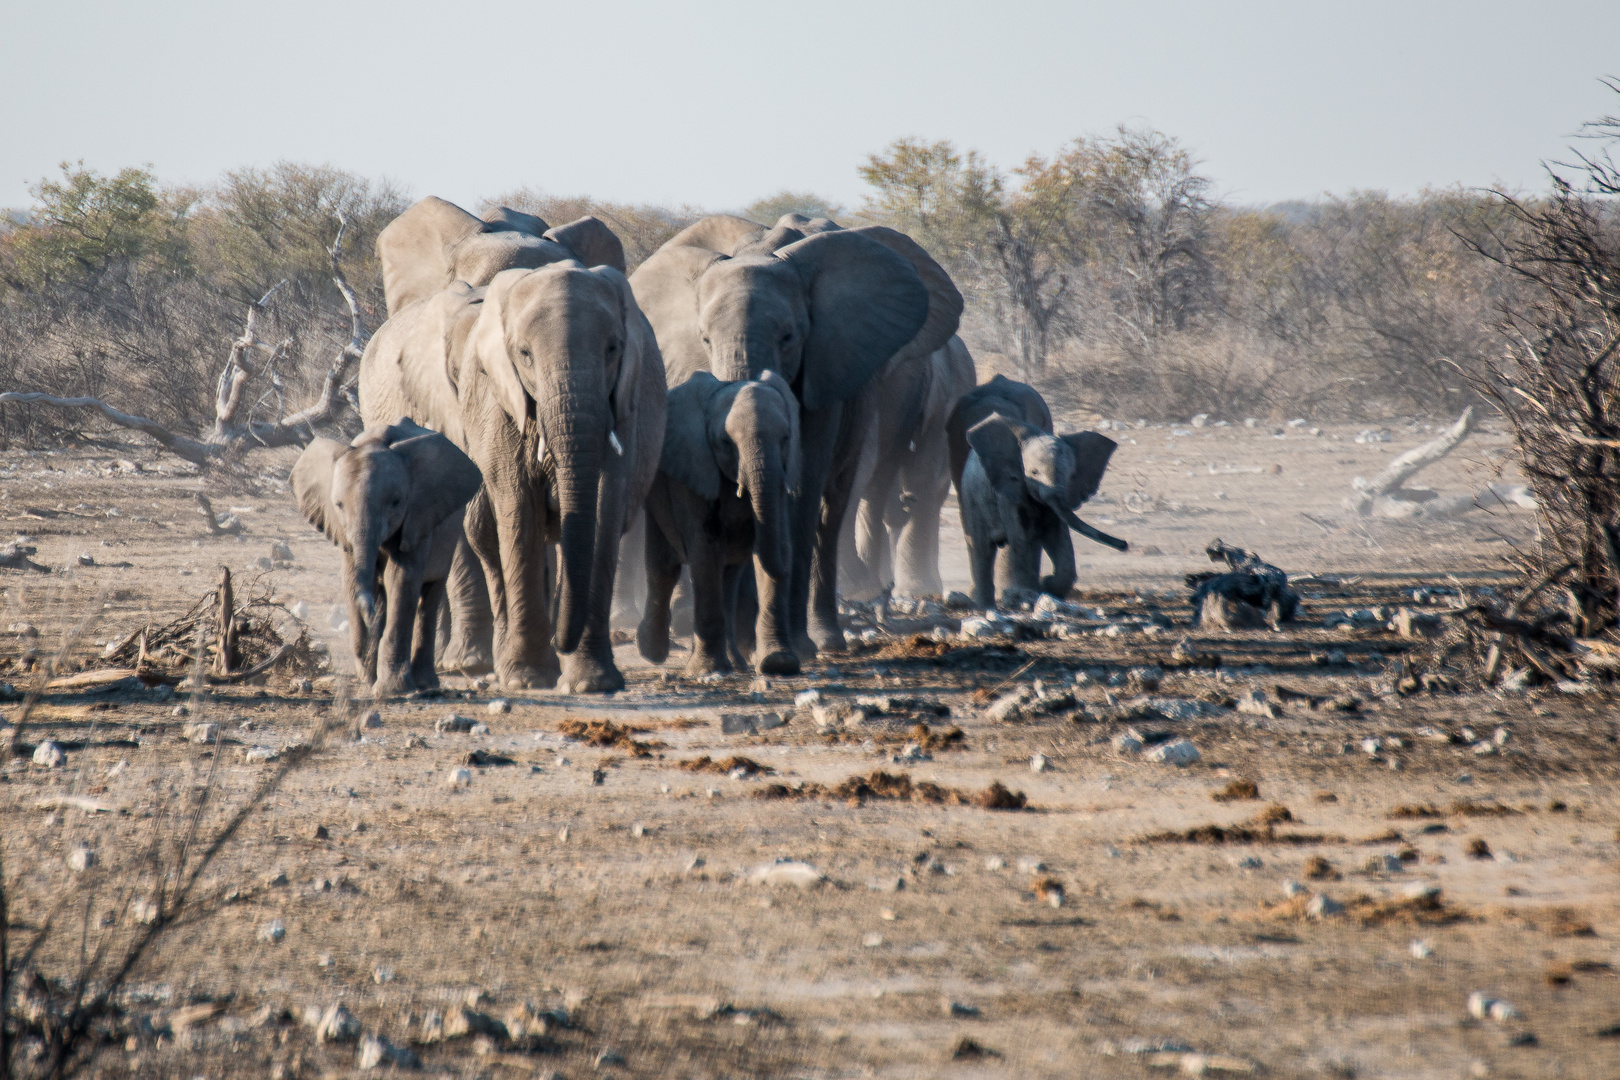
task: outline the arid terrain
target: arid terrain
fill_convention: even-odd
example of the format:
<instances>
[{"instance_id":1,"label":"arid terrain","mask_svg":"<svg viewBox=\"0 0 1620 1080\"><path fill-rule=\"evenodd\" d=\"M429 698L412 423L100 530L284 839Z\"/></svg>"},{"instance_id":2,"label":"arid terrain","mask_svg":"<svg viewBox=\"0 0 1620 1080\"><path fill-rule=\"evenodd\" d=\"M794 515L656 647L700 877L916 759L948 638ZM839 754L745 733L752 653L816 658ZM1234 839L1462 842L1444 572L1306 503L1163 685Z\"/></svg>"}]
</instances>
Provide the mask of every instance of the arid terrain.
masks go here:
<instances>
[{"instance_id":1,"label":"arid terrain","mask_svg":"<svg viewBox=\"0 0 1620 1080\"><path fill-rule=\"evenodd\" d=\"M607 699L503 692L451 677L439 699L346 702L341 679L285 675L193 695L131 684L44 696L0 782L0 823L16 950L54 918L35 967L50 981L73 977L82 946L137 933L153 842L178 843L200 791L211 790L199 834L210 836L278 764L264 759L330 728L318 752L262 803L210 867L196 906L134 972L91 1072L102 1076L344 1076L381 1055L387 1068L494 1077L1133 1077L1181 1074L1403 1078L1620 1076L1620 721L1609 692L1395 693L1402 654L1427 647L1370 617L1328 629L1331 615L1404 605L1430 614L1509 579L1508 555L1534 539L1534 513L1504 506L1445 521L1358 519L1342 506L1353 485L1431 435L1419 425L1390 425L1391 442L1356 442L1360 428L1129 426L1088 521L1132 542L1125 555L1079 541L1081 589L1051 619L1022 614L1000 635L964 638L953 627L971 612L890 612L870 641L809 664L801 677L694 682L619 648L630 689ZM291 451L251 457L257 477L225 485L144 447L89 447L51 452L0 451L0 511L54 574L4 571L6 681L27 690L27 649L49 658L69 627L94 618L65 669L97 668L99 646L184 613L231 567L239 596L271 595L327 643L337 675L349 670L335 622L339 553L298 517L285 483ZM1217 536L1301 577L1302 614L1282 629L1218 634L1193 626L1184 575L1213 568L1203 550ZM1507 440L1486 429L1415 481L1451 495L1514 479ZM243 525L239 536L213 536L196 508L199 489ZM946 518L946 583L968 586L955 509ZM1197 748L1194 763L1156 762L1178 739ZM47 739L66 751L57 768L30 756ZM211 723L218 740L192 742L193 725ZM280 540L293 558L262 570ZM448 732L452 715L486 727Z\"/></svg>"}]
</instances>

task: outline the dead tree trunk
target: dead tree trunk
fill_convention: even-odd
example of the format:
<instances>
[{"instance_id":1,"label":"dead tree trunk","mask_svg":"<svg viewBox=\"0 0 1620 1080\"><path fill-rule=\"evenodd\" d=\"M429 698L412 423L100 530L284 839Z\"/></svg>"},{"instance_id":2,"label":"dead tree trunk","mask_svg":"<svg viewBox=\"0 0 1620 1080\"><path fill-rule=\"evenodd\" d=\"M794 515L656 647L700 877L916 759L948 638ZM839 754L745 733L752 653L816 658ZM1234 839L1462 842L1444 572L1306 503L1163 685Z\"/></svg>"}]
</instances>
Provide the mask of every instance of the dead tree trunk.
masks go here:
<instances>
[{"instance_id":1,"label":"dead tree trunk","mask_svg":"<svg viewBox=\"0 0 1620 1080\"><path fill-rule=\"evenodd\" d=\"M228 567L221 567L221 577L218 590L217 625L218 650L214 667L216 676L226 676L232 673L236 654L237 638L234 611L234 594L231 573Z\"/></svg>"},{"instance_id":2,"label":"dead tree trunk","mask_svg":"<svg viewBox=\"0 0 1620 1080\"><path fill-rule=\"evenodd\" d=\"M291 342L268 344L257 337L257 318L281 283L249 305L243 333L233 344L218 381L213 429L203 438L179 434L150 419L126 413L94 397L60 397L38 392L13 391L0 394L0 403L41 403L62 407L95 409L114 425L145 433L176 456L204 468L259 447L303 446L314 438L315 429L336 421L353 395L353 381L348 378L350 367L360 360L369 336L356 296L340 265L345 224L342 220L328 255L334 283L344 298L351 317L351 338L337 353L327 371L319 398L307 408L270 422L246 417L246 387L257 376L275 368Z\"/></svg>"},{"instance_id":3,"label":"dead tree trunk","mask_svg":"<svg viewBox=\"0 0 1620 1080\"><path fill-rule=\"evenodd\" d=\"M1402 454L1370 481L1363 483L1358 480L1358 493L1346 501L1349 508L1364 516L1374 513L1381 503L1401 503L1420 504L1436 497L1437 492L1405 489L1403 485L1418 473L1448 455L1469 436L1473 427L1473 407L1468 407L1452 425L1436 438ZM1387 514L1384 516L1407 516L1400 514Z\"/></svg>"}]
</instances>

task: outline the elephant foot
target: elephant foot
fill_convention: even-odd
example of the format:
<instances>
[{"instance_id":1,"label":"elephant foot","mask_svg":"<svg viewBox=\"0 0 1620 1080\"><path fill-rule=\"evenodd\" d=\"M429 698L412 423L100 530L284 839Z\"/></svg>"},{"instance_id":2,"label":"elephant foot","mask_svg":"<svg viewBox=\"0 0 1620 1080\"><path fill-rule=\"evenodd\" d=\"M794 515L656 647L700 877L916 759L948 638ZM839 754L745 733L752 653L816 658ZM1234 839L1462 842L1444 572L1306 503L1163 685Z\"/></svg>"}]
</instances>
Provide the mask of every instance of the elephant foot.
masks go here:
<instances>
[{"instance_id":1,"label":"elephant foot","mask_svg":"<svg viewBox=\"0 0 1620 1080\"><path fill-rule=\"evenodd\" d=\"M716 655L708 653L699 645L693 649L692 655L684 669L684 673L687 677L696 678L713 674L730 674L734 670L730 661L724 654Z\"/></svg>"},{"instance_id":2,"label":"elephant foot","mask_svg":"<svg viewBox=\"0 0 1620 1080\"><path fill-rule=\"evenodd\" d=\"M611 693L624 689L625 682L611 656L601 657L577 650L562 657L562 673L556 684L558 689L565 693Z\"/></svg>"},{"instance_id":3,"label":"elephant foot","mask_svg":"<svg viewBox=\"0 0 1620 1080\"><path fill-rule=\"evenodd\" d=\"M372 686L372 694L374 698L405 696L413 692L417 687L408 670L401 669L397 672L381 672Z\"/></svg>"},{"instance_id":4,"label":"elephant foot","mask_svg":"<svg viewBox=\"0 0 1620 1080\"><path fill-rule=\"evenodd\" d=\"M669 634L667 624L661 626L655 621L643 619L637 628L636 638L639 654L650 663L662 664L667 660L670 649Z\"/></svg>"},{"instance_id":5,"label":"elephant foot","mask_svg":"<svg viewBox=\"0 0 1620 1080\"><path fill-rule=\"evenodd\" d=\"M756 666L758 672L765 675L795 675L800 673L800 661L796 653L791 650L780 648L766 654L759 659Z\"/></svg>"},{"instance_id":6,"label":"elephant foot","mask_svg":"<svg viewBox=\"0 0 1620 1080\"><path fill-rule=\"evenodd\" d=\"M840 628L835 624L827 626L812 620L808 633L819 652L831 652L836 653L845 651L846 647L845 638Z\"/></svg>"},{"instance_id":7,"label":"elephant foot","mask_svg":"<svg viewBox=\"0 0 1620 1080\"><path fill-rule=\"evenodd\" d=\"M437 690L440 686L440 681L436 671L431 665L421 669L415 667L411 668L411 679L417 691L426 691Z\"/></svg>"},{"instance_id":8,"label":"elephant foot","mask_svg":"<svg viewBox=\"0 0 1620 1080\"><path fill-rule=\"evenodd\" d=\"M1061 600L1066 599L1074 583L1071 579L1067 581L1049 575L1042 578L1040 582L1040 591Z\"/></svg>"},{"instance_id":9,"label":"elephant foot","mask_svg":"<svg viewBox=\"0 0 1620 1080\"><path fill-rule=\"evenodd\" d=\"M471 677L490 673L495 668L492 652L488 645L480 642L452 639L443 651L443 655L437 661L437 667L447 672Z\"/></svg>"},{"instance_id":10,"label":"elephant foot","mask_svg":"<svg viewBox=\"0 0 1620 1080\"><path fill-rule=\"evenodd\" d=\"M501 686L507 689L549 689L557 685L561 669L552 661L542 664L517 663L498 667L496 673Z\"/></svg>"}]
</instances>

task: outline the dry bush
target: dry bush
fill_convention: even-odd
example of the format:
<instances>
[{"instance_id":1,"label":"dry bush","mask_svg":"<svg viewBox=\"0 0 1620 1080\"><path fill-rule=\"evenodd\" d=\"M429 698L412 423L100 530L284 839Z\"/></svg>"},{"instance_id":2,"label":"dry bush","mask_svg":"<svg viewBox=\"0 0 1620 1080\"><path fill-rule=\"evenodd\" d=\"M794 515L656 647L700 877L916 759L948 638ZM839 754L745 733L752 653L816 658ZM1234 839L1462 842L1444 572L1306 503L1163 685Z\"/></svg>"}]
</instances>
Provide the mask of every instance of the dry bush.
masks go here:
<instances>
[{"instance_id":1,"label":"dry bush","mask_svg":"<svg viewBox=\"0 0 1620 1080\"><path fill-rule=\"evenodd\" d=\"M552 226L562 225L587 215L598 217L611 228L623 244L628 272L632 272L671 237L703 216L705 211L691 206L665 207L646 204L623 204L604 201L585 196L553 196L525 187L504 193L480 203L480 213L504 206L540 217Z\"/></svg>"}]
</instances>

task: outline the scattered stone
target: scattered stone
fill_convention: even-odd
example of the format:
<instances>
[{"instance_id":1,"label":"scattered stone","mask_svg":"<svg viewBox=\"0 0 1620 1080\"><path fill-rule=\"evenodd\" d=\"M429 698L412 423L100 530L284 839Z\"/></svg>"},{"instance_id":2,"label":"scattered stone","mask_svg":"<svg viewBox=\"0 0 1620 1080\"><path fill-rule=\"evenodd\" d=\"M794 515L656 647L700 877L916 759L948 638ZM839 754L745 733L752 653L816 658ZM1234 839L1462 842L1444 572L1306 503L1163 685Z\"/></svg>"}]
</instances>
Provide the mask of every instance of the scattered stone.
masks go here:
<instances>
[{"instance_id":1,"label":"scattered stone","mask_svg":"<svg viewBox=\"0 0 1620 1080\"><path fill-rule=\"evenodd\" d=\"M361 723L362 727L368 729L379 729L384 725L380 711L372 710L366 714Z\"/></svg>"},{"instance_id":2,"label":"scattered stone","mask_svg":"<svg viewBox=\"0 0 1620 1080\"><path fill-rule=\"evenodd\" d=\"M802 888L811 887L825 880L825 876L813 865L797 860L784 859L772 863L762 864L749 873L750 883L775 886L782 885L791 885Z\"/></svg>"},{"instance_id":3,"label":"scattered stone","mask_svg":"<svg viewBox=\"0 0 1620 1080\"><path fill-rule=\"evenodd\" d=\"M1494 858L1491 850L1485 839L1476 837L1469 840L1465 848L1465 854L1471 858L1483 860Z\"/></svg>"},{"instance_id":4,"label":"scattered stone","mask_svg":"<svg viewBox=\"0 0 1620 1080\"><path fill-rule=\"evenodd\" d=\"M1344 905L1323 894L1316 894L1307 905L1306 913L1310 918L1322 918L1342 914L1345 910Z\"/></svg>"},{"instance_id":5,"label":"scattered stone","mask_svg":"<svg viewBox=\"0 0 1620 1080\"><path fill-rule=\"evenodd\" d=\"M268 887L283 887L287 885L289 880L285 872L279 870L265 877L264 884Z\"/></svg>"},{"instance_id":6,"label":"scattered stone","mask_svg":"<svg viewBox=\"0 0 1620 1080\"><path fill-rule=\"evenodd\" d=\"M626 1059L619 1053L608 1050L602 1050L593 1058L593 1067L599 1070L606 1066L622 1066L626 1064Z\"/></svg>"},{"instance_id":7,"label":"scattered stone","mask_svg":"<svg viewBox=\"0 0 1620 1080\"><path fill-rule=\"evenodd\" d=\"M511 704L507 699L501 698L491 700L487 705L485 710L490 714L494 715L507 714L511 712Z\"/></svg>"},{"instance_id":8,"label":"scattered stone","mask_svg":"<svg viewBox=\"0 0 1620 1080\"><path fill-rule=\"evenodd\" d=\"M1146 759L1153 762L1183 766L1197 762L1201 756L1197 748L1191 741L1177 738L1152 747L1143 754Z\"/></svg>"},{"instance_id":9,"label":"scattered stone","mask_svg":"<svg viewBox=\"0 0 1620 1080\"><path fill-rule=\"evenodd\" d=\"M1024 715L1023 707L1025 700L1025 691L1022 690L1005 695L993 702L985 712L985 717L993 723L1005 723L1021 720Z\"/></svg>"},{"instance_id":10,"label":"scattered stone","mask_svg":"<svg viewBox=\"0 0 1620 1080\"><path fill-rule=\"evenodd\" d=\"M458 790L470 787L472 776L471 770L463 767L450 770L447 774L447 785L453 789Z\"/></svg>"},{"instance_id":11,"label":"scattered stone","mask_svg":"<svg viewBox=\"0 0 1620 1080\"><path fill-rule=\"evenodd\" d=\"M371 1070L386 1064L408 1069L419 1068L420 1061L416 1054L408 1048L394 1045L380 1035L369 1035L361 1038L357 1059L357 1067L362 1070Z\"/></svg>"},{"instance_id":12,"label":"scattered stone","mask_svg":"<svg viewBox=\"0 0 1620 1080\"><path fill-rule=\"evenodd\" d=\"M1052 766L1048 758L1043 754L1038 753L1031 756L1030 767L1033 772L1040 773L1046 772L1051 770Z\"/></svg>"},{"instance_id":13,"label":"scattered stone","mask_svg":"<svg viewBox=\"0 0 1620 1080\"><path fill-rule=\"evenodd\" d=\"M275 761L280 757L280 751L272 747L260 746L242 747L240 752L243 760L247 763L263 763Z\"/></svg>"},{"instance_id":14,"label":"scattered stone","mask_svg":"<svg viewBox=\"0 0 1620 1080\"><path fill-rule=\"evenodd\" d=\"M1277 718L1281 715L1276 705L1270 702L1263 690L1256 688L1251 688L1238 697L1236 708L1240 713L1271 719Z\"/></svg>"},{"instance_id":15,"label":"scattered stone","mask_svg":"<svg viewBox=\"0 0 1620 1080\"><path fill-rule=\"evenodd\" d=\"M284 939L286 932L284 923L278 919L274 919L260 926L257 937L261 942L278 943Z\"/></svg>"},{"instance_id":16,"label":"scattered stone","mask_svg":"<svg viewBox=\"0 0 1620 1080\"><path fill-rule=\"evenodd\" d=\"M139 925L149 925L157 921L159 914L158 906L148 898L142 897L134 900L131 904L129 910L131 916Z\"/></svg>"},{"instance_id":17,"label":"scattered stone","mask_svg":"<svg viewBox=\"0 0 1620 1080\"><path fill-rule=\"evenodd\" d=\"M947 1017L959 1019L971 1019L980 1017L980 1011L978 1007L955 1001L948 998L941 998L942 1011Z\"/></svg>"},{"instance_id":18,"label":"scattered stone","mask_svg":"<svg viewBox=\"0 0 1620 1080\"><path fill-rule=\"evenodd\" d=\"M94 866L97 861L96 853L86 843L80 842L67 857L67 864L69 868L77 872L85 872Z\"/></svg>"},{"instance_id":19,"label":"scattered stone","mask_svg":"<svg viewBox=\"0 0 1620 1080\"><path fill-rule=\"evenodd\" d=\"M196 722L185 726L182 733L191 742L197 744L205 744L216 741L219 731L219 724L212 722Z\"/></svg>"},{"instance_id":20,"label":"scattered stone","mask_svg":"<svg viewBox=\"0 0 1620 1080\"><path fill-rule=\"evenodd\" d=\"M1426 959L1433 955L1433 948L1429 943L1418 939L1413 939L1409 945L1409 952L1413 959L1421 960Z\"/></svg>"},{"instance_id":21,"label":"scattered stone","mask_svg":"<svg viewBox=\"0 0 1620 1080\"><path fill-rule=\"evenodd\" d=\"M353 1041L359 1038L361 1031L360 1021L343 1004L334 1004L324 1011L316 1025L315 1036L317 1043L340 1043Z\"/></svg>"},{"instance_id":22,"label":"scattered stone","mask_svg":"<svg viewBox=\"0 0 1620 1080\"><path fill-rule=\"evenodd\" d=\"M1285 880L1282 885L1282 890L1286 898L1293 898L1305 894L1309 891L1307 887L1299 882L1291 880Z\"/></svg>"},{"instance_id":23,"label":"scattered stone","mask_svg":"<svg viewBox=\"0 0 1620 1080\"><path fill-rule=\"evenodd\" d=\"M1384 747L1381 739L1374 737L1363 738L1360 744L1360 747L1363 753L1371 757L1376 757Z\"/></svg>"},{"instance_id":24,"label":"scattered stone","mask_svg":"<svg viewBox=\"0 0 1620 1080\"><path fill-rule=\"evenodd\" d=\"M435 732L440 733L470 733L478 723L471 718L452 713L442 718L435 723Z\"/></svg>"},{"instance_id":25,"label":"scattered stone","mask_svg":"<svg viewBox=\"0 0 1620 1080\"><path fill-rule=\"evenodd\" d=\"M1143 742L1139 735L1133 731L1130 731L1113 736L1112 745L1117 752L1124 754L1139 754L1143 748Z\"/></svg>"},{"instance_id":26,"label":"scattered stone","mask_svg":"<svg viewBox=\"0 0 1620 1080\"><path fill-rule=\"evenodd\" d=\"M49 768L60 768L64 766L66 761L66 755L58 743L52 740L44 740L36 747L32 756L33 765Z\"/></svg>"},{"instance_id":27,"label":"scattered stone","mask_svg":"<svg viewBox=\"0 0 1620 1080\"><path fill-rule=\"evenodd\" d=\"M1387 854L1380 854L1368 857L1363 869L1365 873L1376 874L1398 873L1404 871L1404 865L1398 856Z\"/></svg>"}]
</instances>

